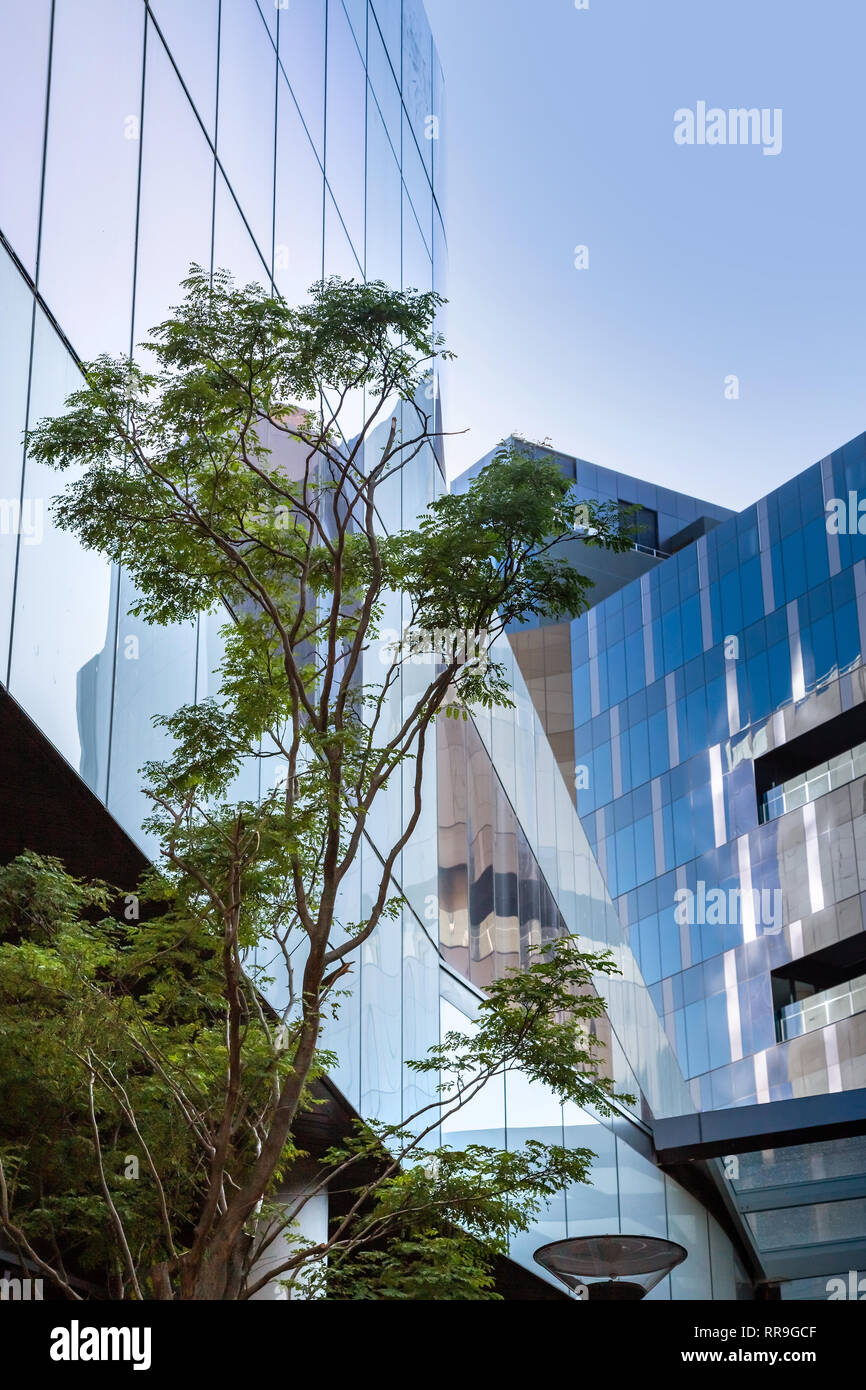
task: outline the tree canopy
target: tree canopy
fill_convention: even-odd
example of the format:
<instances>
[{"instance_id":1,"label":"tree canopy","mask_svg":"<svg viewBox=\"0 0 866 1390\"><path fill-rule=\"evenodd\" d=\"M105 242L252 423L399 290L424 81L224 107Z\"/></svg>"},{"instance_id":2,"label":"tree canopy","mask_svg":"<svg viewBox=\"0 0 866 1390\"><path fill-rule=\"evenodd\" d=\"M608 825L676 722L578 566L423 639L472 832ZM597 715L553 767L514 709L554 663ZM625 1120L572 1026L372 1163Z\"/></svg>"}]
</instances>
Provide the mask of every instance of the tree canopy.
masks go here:
<instances>
[{"instance_id":1,"label":"tree canopy","mask_svg":"<svg viewBox=\"0 0 866 1390\"><path fill-rule=\"evenodd\" d=\"M329 279L312 288L310 303L294 309L263 289L193 267L172 316L152 331L137 360L97 358L59 417L39 423L27 439L28 456L71 474L54 507L55 522L126 570L137 588L132 612L158 625L221 611L223 648L213 695L158 719L172 739L168 756L142 769L160 857L137 891L131 921L116 909L118 887L72 881L59 863L26 854L0 875L0 1026L13 1032L22 1060L21 1082L0 1070L4 1095L0 1227L70 1295L66 1253L125 1297L248 1298L261 1284L256 1263L296 1216L277 1200L299 1155L294 1132L332 1058L321 1047L322 1024L339 1004L361 944L408 909L396 871L421 815L424 765L436 716L512 702L496 641L515 618L573 615L585 608L588 581L552 550L574 521L573 487L554 466L507 444L462 495L427 489L417 518L396 511L394 484L433 477L441 438L428 388L446 351L436 330L439 296ZM346 1296L421 1296L440 1268L459 1287L490 1293L485 1258L561 1184L586 1179L588 1154L546 1146L453 1153L437 1144L442 1108L464 1103L490 1076L514 1066L578 1103L609 1108L613 1094L588 1023L604 1009L590 982L614 966L567 940L548 942L530 968L491 985L473 1037L451 1036L411 1066L431 1080L432 1107L394 1127L367 1118L324 1165L331 1177L375 1169L321 1248L297 1248L269 1277L324 1277ZM375 821L376 880L360 920L347 914L347 876L373 834L374 811L398 772L409 787L401 825L384 841L383 817ZM422 679L405 680L409 648L382 635L397 600L408 632L430 636L436 652ZM586 543L624 550L632 541L615 506L581 504ZM124 1156L138 1158L138 1179L123 1177ZM444 1240L456 1258L423 1259ZM251 767L260 793L241 794Z\"/></svg>"}]
</instances>

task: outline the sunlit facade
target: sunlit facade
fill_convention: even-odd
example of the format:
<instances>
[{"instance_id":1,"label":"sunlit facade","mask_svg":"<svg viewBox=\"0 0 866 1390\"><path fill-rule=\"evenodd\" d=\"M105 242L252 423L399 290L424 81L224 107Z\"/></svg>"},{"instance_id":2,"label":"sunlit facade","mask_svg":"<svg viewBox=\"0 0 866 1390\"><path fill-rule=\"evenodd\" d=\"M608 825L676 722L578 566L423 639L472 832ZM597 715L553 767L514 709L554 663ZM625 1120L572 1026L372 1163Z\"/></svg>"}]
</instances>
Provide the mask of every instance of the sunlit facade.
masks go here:
<instances>
[{"instance_id":1,"label":"sunlit facade","mask_svg":"<svg viewBox=\"0 0 866 1390\"><path fill-rule=\"evenodd\" d=\"M866 1241L866 1141L852 1129L866 1088L866 937L862 907L866 888L866 678L866 535L860 529L859 499L866 495L866 436L861 435L736 516L697 502L687 527L671 532L669 493L626 478L601 471L572 458L575 497L598 496L642 504L656 548L636 577L614 556L589 612L569 623L516 629L510 637L627 941L697 1110L731 1139L724 1182L742 1215L767 1280L788 1297L828 1297L826 1278L862 1266ZM678 1132L655 1124L656 1151L684 1154L690 1134L693 1160L707 1152L688 1123ZM749 1126L756 1136L775 1129L778 1114L779 1143L734 1147L734 1136ZM653 1107L656 1122L674 1113Z\"/></svg>"},{"instance_id":2,"label":"sunlit facade","mask_svg":"<svg viewBox=\"0 0 866 1390\"><path fill-rule=\"evenodd\" d=\"M138 837L143 811L136 770L162 746L150 718L208 692L216 650L216 620L170 631L146 629L126 617L133 596L126 580L52 526L48 506L62 481L23 458L23 428L56 411L80 380L76 359L128 352L170 311L190 263L229 269L239 281L271 283L293 303L325 272L428 289L443 282L445 247L440 205L432 190L439 176L442 76L421 2L379 5L304 0L286 6L243 0L39 0L23 5L4 0L0 8L0 102L5 149L0 180L3 404L0 420L0 494L4 502L0 555L0 663L4 684L130 834Z\"/></svg>"},{"instance_id":3,"label":"sunlit facade","mask_svg":"<svg viewBox=\"0 0 866 1390\"><path fill-rule=\"evenodd\" d=\"M127 353L169 311L190 262L268 284L294 302L323 274L376 278L407 287L445 290L443 77L421 0L262 0L0 0L0 106L5 137L0 187L0 352L0 672L9 722L13 700L32 724L35 743L4 782L5 856L33 843L62 855L76 830L68 808L90 795L107 811L106 844L150 854L138 769L165 749L151 718L214 692L219 619L155 630L128 616L135 594L126 578L52 525L49 502L64 482L25 458L22 431L59 408L80 382L79 362L100 352ZM582 824L514 654L504 640L499 653L511 670L516 706L446 729L427 758L422 821L400 860L397 879L408 905L365 944L338 1024L328 1034L341 1059L332 1079L358 1112L398 1121L432 1094L406 1064L439 1039L441 1027L469 1027L486 981L526 958L526 946L567 930L615 952L622 976L604 983L610 1065L619 1083L637 1097L634 1111L604 1124L509 1076L448 1132L513 1146L537 1136L595 1149L594 1186L561 1193L537 1229L514 1243L513 1258L529 1270L536 1246L567 1235L614 1232L667 1236L688 1248L688 1260L653 1291L652 1298L703 1299L751 1296L748 1244L720 1201L702 1201L659 1166L653 1151L652 1117L695 1110L675 1048L616 907L626 890L605 880L597 820ZM430 449L382 503L385 526L409 525L444 483L444 460ZM378 879L374 851L367 845L345 889L346 916L357 921ZM373 845L400 825L407 788L394 785L368 826ZM399 699L408 700L425 671L408 668ZM396 597L384 622L400 630L402 609ZM20 767L35 769L25 789Z\"/></svg>"}]
</instances>

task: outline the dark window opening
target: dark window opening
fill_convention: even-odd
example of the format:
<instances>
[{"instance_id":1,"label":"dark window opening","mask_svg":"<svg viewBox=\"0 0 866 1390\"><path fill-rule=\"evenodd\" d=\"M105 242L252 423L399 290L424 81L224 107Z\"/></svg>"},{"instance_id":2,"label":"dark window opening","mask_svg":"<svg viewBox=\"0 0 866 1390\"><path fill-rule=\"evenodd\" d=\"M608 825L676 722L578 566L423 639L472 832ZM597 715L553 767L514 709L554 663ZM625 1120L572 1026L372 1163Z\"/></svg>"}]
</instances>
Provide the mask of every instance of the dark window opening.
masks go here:
<instances>
[{"instance_id":1,"label":"dark window opening","mask_svg":"<svg viewBox=\"0 0 866 1390\"><path fill-rule=\"evenodd\" d=\"M778 1041L784 1041L860 1012L866 1008L866 933L861 932L777 969L771 973L772 995Z\"/></svg>"},{"instance_id":2,"label":"dark window opening","mask_svg":"<svg viewBox=\"0 0 866 1390\"><path fill-rule=\"evenodd\" d=\"M866 774L866 706L859 705L755 760L755 774L759 821L765 823Z\"/></svg>"},{"instance_id":3,"label":"dark window opening","mask_svg":"<svg viewBox=\"0 0 866 1390\"><path fill-rule=\"evenodd\" d=\"M632 509L631 514L624 517L625 524L634 532L634 540L637 546L653 550L658 549L658 517L657 512L648 508L629 502L624 499L619 499L620 510Z\"/></svg>"}]
</instances>

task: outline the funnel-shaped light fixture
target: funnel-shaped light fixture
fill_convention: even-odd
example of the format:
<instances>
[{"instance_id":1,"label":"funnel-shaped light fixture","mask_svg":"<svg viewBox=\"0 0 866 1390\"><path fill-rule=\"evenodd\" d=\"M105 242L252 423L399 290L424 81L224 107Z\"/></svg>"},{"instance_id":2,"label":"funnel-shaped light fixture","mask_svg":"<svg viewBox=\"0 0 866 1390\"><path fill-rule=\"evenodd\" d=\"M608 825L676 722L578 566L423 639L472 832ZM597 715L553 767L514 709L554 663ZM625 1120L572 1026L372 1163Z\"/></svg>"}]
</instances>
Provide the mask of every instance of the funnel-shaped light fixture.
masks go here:
<instances>
[{"instance_id":1,"label":"funnel-shaped light fixture","mask_svg":"<svg viewBox=\"0 0 866 1390\"><path fill-rule=\"evenodd\" d=\"M599 1235L562 1240L545 1245L535 1251L534 1259L572 1291L591 1300L639 1301L675 1267L687 1258L687 1250L677 1243L654 1237L622 1235Z\"/></svg>"}]
</instances>

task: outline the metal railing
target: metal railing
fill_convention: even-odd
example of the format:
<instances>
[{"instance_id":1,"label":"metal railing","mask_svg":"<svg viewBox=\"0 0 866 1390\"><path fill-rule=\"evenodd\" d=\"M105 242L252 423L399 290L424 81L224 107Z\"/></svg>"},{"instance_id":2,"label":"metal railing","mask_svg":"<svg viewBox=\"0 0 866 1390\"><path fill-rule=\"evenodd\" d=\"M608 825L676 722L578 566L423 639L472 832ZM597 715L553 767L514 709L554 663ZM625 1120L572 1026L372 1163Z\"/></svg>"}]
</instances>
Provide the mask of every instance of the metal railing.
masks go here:
<instances>
[{"instance_id":1,"label":"metal railing","mask_svg":"<svg viewBox=\"0 0 866 1390\"><path fill-rule=\"evenodd\" d=\"M793 778L766 791L763 795L759 809L759 823L765 823L801 806L818 799L841 786L846 785L866 774L866 743L863 743Z\"/></svg>"},{"instance_id":2,"label":"metal railing","mask_svg":"<svg viewBox=\"0 0 866 1390\"><path fill-rule=\"evenodd\" d=\"M670 553L661 551L661 550L638 542L634 542L632 549L635 551L653 556L657 558L670 558Z\"/></svg>"},{"instance_id":3,"label":"metal railing","mask_svg":"<svg viewBox=\"0 0 866 1390\"><path fill-rule=\"evenodd\" d=\"M781 1041L785 1041L847 1018L866 1009L866 974L783 1007L778 1012Z\"/></svg>"}]
</instances>

